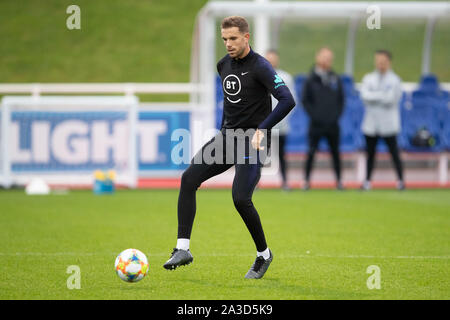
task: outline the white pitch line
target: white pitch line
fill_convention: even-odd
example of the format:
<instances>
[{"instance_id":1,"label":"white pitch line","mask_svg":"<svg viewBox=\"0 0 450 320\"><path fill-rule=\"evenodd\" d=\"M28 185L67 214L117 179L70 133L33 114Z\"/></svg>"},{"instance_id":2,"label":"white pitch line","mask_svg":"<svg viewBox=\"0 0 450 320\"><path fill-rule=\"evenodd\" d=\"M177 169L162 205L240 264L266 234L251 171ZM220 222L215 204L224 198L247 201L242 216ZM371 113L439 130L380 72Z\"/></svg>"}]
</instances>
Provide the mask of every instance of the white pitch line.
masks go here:
<instances>
[{"instance_id":1,"label":"white pitch line","mask_svg":"<svg viewBox=\"0 0 450 320\"><path fill-rule=\"evenodd\" d=\"M305 258L324 258L347 259L410 259L423 260L427 259L444 260L450 260L450 256L388 256L366 255L338 255L316 254L302 254L286 255L278 255L278 257L286 259ZM86 256L103 256L107 255L111 256L115 256L119 253L91 252L55 252L51 253L47 252L0 252L0 256L77 256L81 257ZM239 254L217 253L211 253L207 254L197 254L194 256L205 257L253 257L255 254ZM148 253L148 257L157 256L169 256L169 253Z\"/></svg>"},{"instance_id":2,"label":"white pitch line","mask_svg":"<svg viewBox=\"0 0 450 320\"><path fill-rule=\"evenodd\" d=\"M309 258L317 257L322 258L334 258L355 259L434 259L449 260L450 256L387 256L365 255L332 255L316 254L314 255L309 254L305 255L298 255L294 257ZM285 258L289 258L287 255Z\"/></svg>"}]
</instances>

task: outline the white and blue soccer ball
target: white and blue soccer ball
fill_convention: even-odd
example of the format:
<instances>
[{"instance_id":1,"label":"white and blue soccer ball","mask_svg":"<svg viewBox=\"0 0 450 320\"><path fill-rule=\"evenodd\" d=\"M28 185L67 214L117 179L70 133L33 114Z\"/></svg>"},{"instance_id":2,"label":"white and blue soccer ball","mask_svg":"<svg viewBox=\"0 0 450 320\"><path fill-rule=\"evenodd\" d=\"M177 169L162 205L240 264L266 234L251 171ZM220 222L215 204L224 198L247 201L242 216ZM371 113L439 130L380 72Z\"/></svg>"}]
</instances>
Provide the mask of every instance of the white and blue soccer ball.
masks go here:
<instances>
[{"instance_id":1,"label":"white and blue soccer ball","mask_svg":"<svg viewBox=\"0 0 450 320\"><path fill-rule=\"evenodd\" d=\"M115 261L115 269L117 274L119 278L127 282L137 282L143 279L148 272L149 267L147 258L145 254L140 251L136 249L126 249L118 255Z\"/></svg>"}]
</instances>

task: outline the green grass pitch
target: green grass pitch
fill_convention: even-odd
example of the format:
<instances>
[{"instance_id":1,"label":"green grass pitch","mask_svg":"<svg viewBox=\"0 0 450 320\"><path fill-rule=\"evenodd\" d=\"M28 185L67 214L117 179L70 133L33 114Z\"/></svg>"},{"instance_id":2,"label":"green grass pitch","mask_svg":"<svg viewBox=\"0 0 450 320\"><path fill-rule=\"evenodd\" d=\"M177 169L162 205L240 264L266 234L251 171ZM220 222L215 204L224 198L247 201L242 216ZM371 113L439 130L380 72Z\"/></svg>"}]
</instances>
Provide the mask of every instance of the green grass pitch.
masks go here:
<instances>
[{"instance_id":1,"label":"green grass pitch","mask_svg":"<svg viewBox=\"0 0 450 320\"><path fill-rule=\"evenodd\" d=\"M176 242L176 222L177 190L121 190L110 196L95 196L89 191L71 191L68 195L26 196L23 191L0 191L0 260L0 299L450 299L450 190L409 190L402 192L390 190L369 192L318 190L284 193L278 190L256 190L253 200L260 213L268 242L274 253L274 261L262 280L247 280L243 277L255 258L255 249L251 238L233 205L230 190L200 189L197 199L197 214L191 241L194 264L170 272L162 268ZM138 248L148 256L150 268L149 273L141 282L129 284L122 281L114 273L114 261L117 254L127 248ZM70 265L78 265L81 271L81 289L67 289L67 280L71 275L65 272ZM371 264L379 267L381 288L369 290L366 282L371 275L365 271Z\"/></svg>"}]
</instances>

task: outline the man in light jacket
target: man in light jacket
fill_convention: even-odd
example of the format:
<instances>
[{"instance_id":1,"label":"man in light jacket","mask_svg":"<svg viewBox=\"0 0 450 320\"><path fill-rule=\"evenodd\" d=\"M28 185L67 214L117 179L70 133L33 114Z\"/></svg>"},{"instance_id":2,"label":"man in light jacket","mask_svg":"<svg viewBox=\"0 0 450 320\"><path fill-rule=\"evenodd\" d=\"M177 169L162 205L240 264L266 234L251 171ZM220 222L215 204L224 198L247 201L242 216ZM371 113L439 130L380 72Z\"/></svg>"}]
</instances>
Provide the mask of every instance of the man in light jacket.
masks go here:
<instances>
[{"instance_id":1,"label":"man in light jacket","mask_svg":"<svg viewBox=\"0 0 450 320\"><path fill-rule=\"evenodd\" d=\"M392 71L391 66L392 54L386 50L377 50L375 53L375 66L376 70L364 76L361 89L361 96L365 106L365 114L362 126L362 131L366 139L367 157L367 168L366 179L361 188L368 191L371 187L370 181L374 166L377 142L379 138L383 138L389 149L395 168L398 180L397 189L402 190L406 187L403 180L403 171L397 144L397 136L400 131L400 121L399 102L402 94L401 83L401 79Z\"/></svg>"},{"instance_id":2,"label":"man in light jacket","mask_svg":"<svg viewBox=\"0 0 450 320\"><path fill-rule=\"evenodd\" d=\"M287 180L287 171L286 152L285 148L288 134L290 130L289 121L292 112L272 128L272 134L278 135L278 142L280 170L282 181L282 189L286 191L290 190ZM271 49L266 52L266 58L271 64L279 76L282 78L294 97L296 99L295 89L294 85L294 81L291 75L287 72L283 70L279 69L279 55L277 51L273 49ZM276 100L272 95L272 107L274 108L277 104Z\"/></svg>"}]
</instances>

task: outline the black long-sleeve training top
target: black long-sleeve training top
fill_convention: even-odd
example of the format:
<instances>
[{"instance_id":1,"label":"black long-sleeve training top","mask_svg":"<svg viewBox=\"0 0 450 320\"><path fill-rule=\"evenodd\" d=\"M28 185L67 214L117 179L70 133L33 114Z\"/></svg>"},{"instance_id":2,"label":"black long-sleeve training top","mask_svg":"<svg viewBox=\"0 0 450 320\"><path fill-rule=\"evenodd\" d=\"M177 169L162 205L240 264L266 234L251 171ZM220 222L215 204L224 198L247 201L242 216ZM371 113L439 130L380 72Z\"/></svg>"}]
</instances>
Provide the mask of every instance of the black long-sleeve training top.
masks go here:
<instances>
[{"instance_id":1,"label":"black long-sleeve training top","mask_svg":"<svg viewBox=\"0 0 450 320\"><path fill-rule=\"evenodd\" d=\"M252 128L265 129L270 129L287 115L295 106L295 102L290 91L283 81L277 74L269 62L263 57L251 50L243 59L237 59L231 58L228 54L217 63L217 70L221 78L224 96L222 128L229 129L243 128L244 129ZM271 93L279 102L272 112L271 97Z\"/></svg>"}]
</instances>

